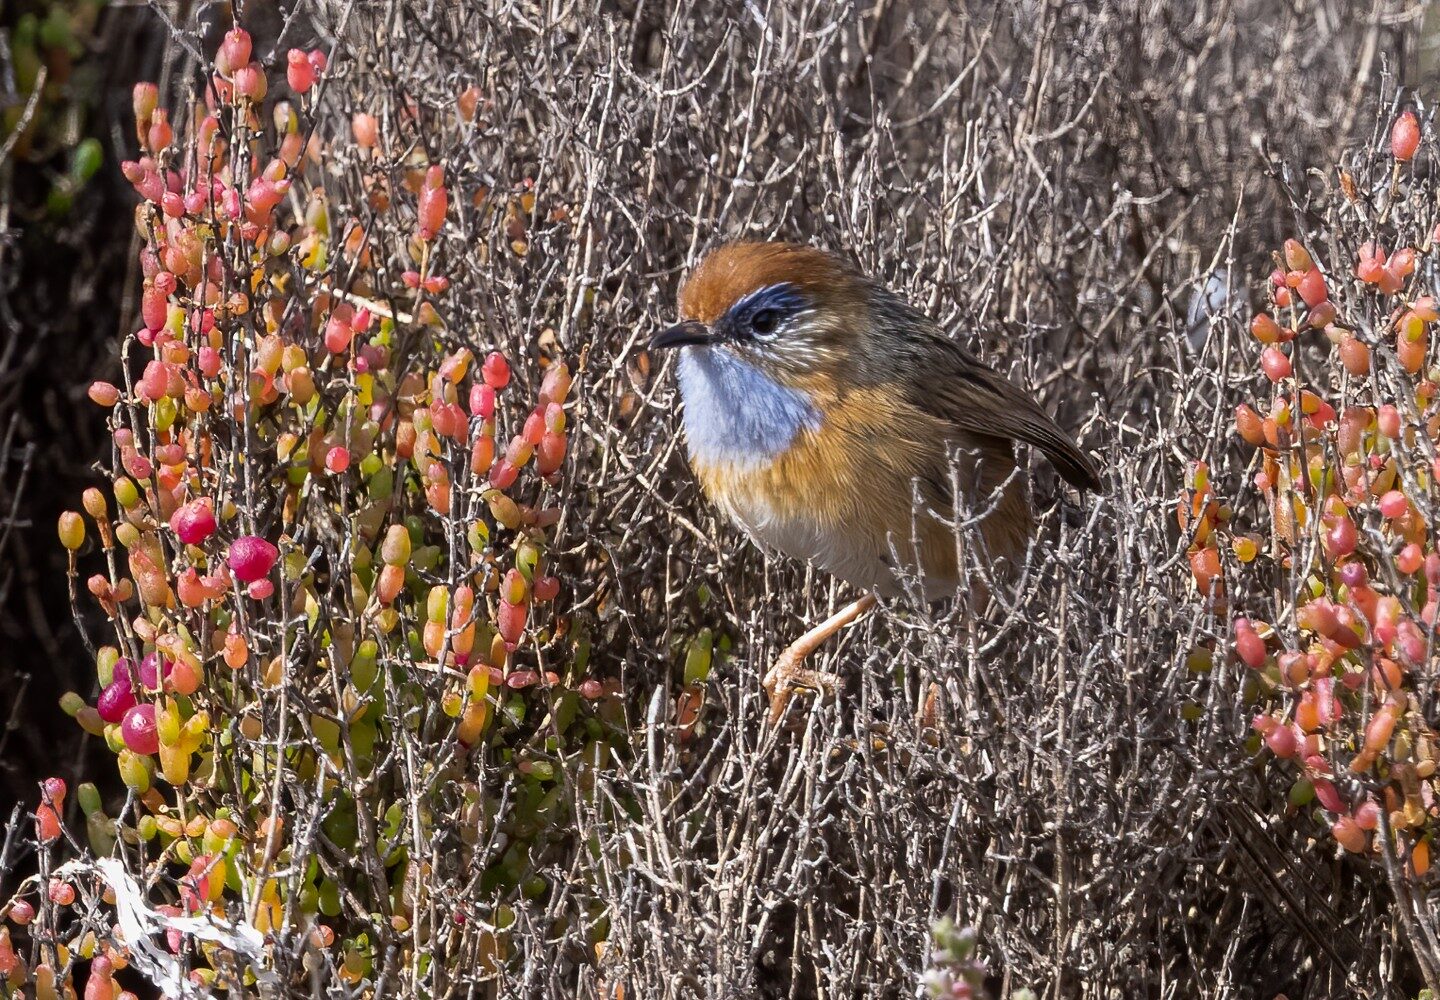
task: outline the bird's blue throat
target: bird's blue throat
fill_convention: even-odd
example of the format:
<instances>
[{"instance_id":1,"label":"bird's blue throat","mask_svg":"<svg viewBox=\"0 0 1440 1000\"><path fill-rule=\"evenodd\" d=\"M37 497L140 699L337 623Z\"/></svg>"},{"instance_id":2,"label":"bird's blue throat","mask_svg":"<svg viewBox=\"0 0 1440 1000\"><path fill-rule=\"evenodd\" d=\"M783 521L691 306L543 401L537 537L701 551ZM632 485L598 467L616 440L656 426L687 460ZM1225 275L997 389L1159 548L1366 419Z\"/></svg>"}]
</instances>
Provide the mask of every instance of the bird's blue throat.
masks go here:
<instances>
[{"instance_id":1,"label":"bird's blue throat","mask_svg":"<svg viewBox=\"0 0 1440 1000\"><path fill-rule=\"evenodd\" d=\"M802 391L783 386L724 346L686 346L679 352L678 378L685 405L683 421L687 445L694 461L709 465L754 466L767 464L789 449L801 431L819 429L821 414Z\"/></svg>"}]
</instances>

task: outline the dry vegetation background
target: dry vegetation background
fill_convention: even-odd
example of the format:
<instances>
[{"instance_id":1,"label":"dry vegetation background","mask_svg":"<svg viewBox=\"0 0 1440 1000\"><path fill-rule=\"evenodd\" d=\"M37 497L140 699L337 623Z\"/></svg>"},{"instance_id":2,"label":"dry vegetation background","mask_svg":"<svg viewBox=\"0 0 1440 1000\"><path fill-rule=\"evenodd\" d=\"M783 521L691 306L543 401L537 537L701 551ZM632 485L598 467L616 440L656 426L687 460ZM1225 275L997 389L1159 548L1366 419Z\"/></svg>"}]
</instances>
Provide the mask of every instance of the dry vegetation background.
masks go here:
<instances>
[{"instance_id":1,"label":"dry vegetation background","mask_svg":"<svg viewBox=\"0 0 1440 1000\"><path fill-rule=\"evenodd\" d=\"M908 997L925 965L929 922L947 913L976 926L1000 996L1023 986L1049 997L1413 997L1420 986L1382 877L1297 822L1279 823L1284 784L1244 757L1239 667L1191 676L1184 653L1219 627L1194 597L1172 511L1188 456L1244 470L1228 417L1251 381L1241 326L1222 317L1192 338L1191 298L1215 268L1228 269L1237 309L1269 271L1268 248L1314 224L1295 204L1335 184L1334 164L1352 143L1376 148L1399 81L1427 87L1417 41L1426 4L1245 0L1046 2L622 2L312 3L237 6L261 53L335 39L339 74L325 97L338 116L363 107L386 121L404 101L446 108L468 82L483 87L488 125L442 153L453 171L502 190L533 177L538 200L526 255L516 256L496 219L462 213L446 248L477 351L499 345L524 370L544 339L583 363L562 540L570 611L592 623L596 671L624 681L633 745L600 780L631 812L578 810L542 900L518 904L522 926L499 996L591 996L624 982L629 997ZM797 712L784 730L763 729L763 666L806 624L851 596L822 576L757 552L703 505L682 464L669 372L648 369L636 349L669 316L683 268L712 241L739 236L809 239L854 255L1043 398L1107 464L1108 495L1073 505L1037 467L1036 501L1048 528L1020 590L998 616L893 608L847 633L821 664L851 679L842 699ZM0 475L1 702L16 706L3 740L6 795L28 803L61 749L82 759L54 697L70 686L89 694L94 675L70 624L53 519L76 498L104 436L82 403L85 384L119 369L105 345L134 326L126 188L109 182L92 192L69 230L0 215ZM166 67L172 93L183 92L209 25L230 23L222 8L112 6L95 43L122 98L101 101L93 123L113 161L129 156L125 80ZM685 641L707 627L734 644L710 683L699 737L682 745L669 730ZM613 926L599 961L554 919L603 909ZM22 172L2 165L0 197L25 195ZM932 696L934 728L916 721Z\"/></svg>"}]
</instances>

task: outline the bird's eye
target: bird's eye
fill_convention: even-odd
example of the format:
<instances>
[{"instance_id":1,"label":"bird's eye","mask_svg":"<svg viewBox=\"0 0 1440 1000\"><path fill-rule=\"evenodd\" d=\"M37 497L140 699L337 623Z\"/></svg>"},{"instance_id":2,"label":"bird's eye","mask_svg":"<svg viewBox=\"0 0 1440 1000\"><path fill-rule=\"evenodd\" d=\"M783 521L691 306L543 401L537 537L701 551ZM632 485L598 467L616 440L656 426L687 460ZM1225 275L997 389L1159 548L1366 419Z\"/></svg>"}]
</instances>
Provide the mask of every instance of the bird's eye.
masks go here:
<instances>
[{"instance_id":1,"label":"bird's eye","mask_svg":"<svg viewBox=\"0 0 1440 1000\"><path fill-rule=\"evenodd\" d=\"M779 325L780 317L777 310L769 308L758 310L751 318L750 327L754 333L765 336L774 334Z\"/></svg>"}]
</instances>

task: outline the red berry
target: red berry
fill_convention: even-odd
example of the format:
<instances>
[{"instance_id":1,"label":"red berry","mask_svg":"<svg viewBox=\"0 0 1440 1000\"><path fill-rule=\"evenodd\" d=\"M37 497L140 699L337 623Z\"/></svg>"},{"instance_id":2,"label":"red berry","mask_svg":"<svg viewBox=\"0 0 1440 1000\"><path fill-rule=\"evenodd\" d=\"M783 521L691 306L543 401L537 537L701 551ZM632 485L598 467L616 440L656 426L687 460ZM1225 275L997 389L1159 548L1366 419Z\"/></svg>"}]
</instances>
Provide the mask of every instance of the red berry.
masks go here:
<instances>
[{"instance_id":1,"label":"red berry","mask_svg":"<svg viewBox=\"0 0 1440 1000\"><path fill-rule=\"evenodd\" d=\"M448 197L443 182L443 172L439 166L432 166L427 173L425 187L420 193L418 209L417 232L421 239L428 240L433 239L443 225L448 206Z\"/></svg>"},{"instance_id":2,"label":"red berry","mask_svg":"<svg viewBox=\"0 0 1440 1000\"><path fill-rule=\"evenodd\" d=\"M1263 667L1266 657L1264 640L1257 634L1249 620L1245 618L1237 618L1234 623L1235 643L1236 653L1247 666L1256 669Z\"/></svg>"},{"instance_id":3,"label":"red berry","mask_svg":"<svg viewBox=\"0 0 1440 1000\"><path fill-rule=\"evenodd\" d=\"M486 384L496 390L503 389L509 382L511 375L510 366L504 356L497 352L492 352L486 358L482 366L482 375Z\"/></svg>"},{"instance_id":4,"label":"red berry","mask_svg":"<svg viewBox=\"0 0 1440 1000\"><path fill-rule=\"evenodd\" d=\"M243 66L235 71L233 81L236 93L253 101L258 102L264 99L268 88L268 83L264 74L257 65L252 64Z\"/></svg>"},{"instance_id":5,"label":"red berry","mask_svg":"<svg viewBox=\"0 0 1440 1000\"><path fill-rule=\"evenodd\" d=\"M497 489L503 490L509 488L515 481L518 475L518 468L508 460L502 458L490 469L489 480L490 484Z\"/></svg>"},{"instance_id":6,"label":"red berry","mask_svg":"<svg viewBox=\"0 0 1440 1000\"><path fill-rule=\"evenodd\" d=\"M487 384L476 384L471 387L469 394L469 411L471 415L482 420L489 420L494 414L496 402L496 390Z\"/></svg>"},{"instance_id":7,"label":"red berry","mask_svg":"<svg viewBox=\"0 0 1440 1000\"><path fill-rule=\"evenodd\" d=\"M1303 276L1297 286L1297 290L1304 301L1308 306L1314 307L1327 300L1328 292L1324 277L1318 268L1311 268Z\"/></svg>"},{"instance_id":8,"label":"red berry","mask_svg":"<svg viewBox=\"0 0 1440 1000\"><path fill-rule=\"evenodd\" d=\"M336 474L343 473L349 466L352 456L347 448L340 446L330 448L326 455L325 464L327 469L331 472Z\"/></svg>"},{"instance_id":9,"label":"red berry","mask_svg":"<svg viewBox=\"0 0 1440 1000\"><path fill-rule=\"evenodd\" d=\"M513 650L518 644L523 634L527 613L527 604L512 604L502 600L499 606L496 618L496 627L508 650Z\"/></svg>"},{"instance_id":10,"label":"red berry","mask_svg":"<svg viewBox=\"0 0 1440 1000\"><path fill-rule=\"evenodd\" d=\"M1420 140L1420 129L1418 120L1413 112L1407 110L1396 119L1391 132L1391 151L1395 159L1402 162L1409 161L1416 153Z\"/></svg>"},{"instance_id":11,"label":"red berry","mask_svg":"<svg viewBox=\"0 0 1440 1000\"><path fill-rule=\"evenodd\" d=\"M98 714L105 723L118 723L136 703L128 670L123 670L117 665L114 679L102 692L96 706Z\"/></svg>"},{"instance_id":12,"label":"red berry","mask_svg":"<svg viewBox=\"0 0 1440 1000\"><path fill-rule=\"evenodd\" d=\"M270 571L278 557L278 551L275 546L263 538L251 535L238 538L230 545L228 562L231 569L240 581L248 584L265 577Z\"/></svg>"},{"instance_id":13,"label":"red berry","mask_svg":"<svg viewBox=\"0 0 1440 1000\"><path fill-rule=\"evenodd\" d=\"M1262 352L1261 361L1261 368L1265 375L1273 382L1278 382L1290 376L1292 372L1292 367L1289 358L1277 348L1269 347Z\"/></svg>"},{"instance_id":14,"label":"red berry","mask_svg":"<svg viewBox=\"0 0 1440 1000\"><path fill-rule=\"evenodd\" d=\"M1404 515L1409 508L1408 499L1404 493L1398 490L1390 490L1379 499L1379 509L1386 518L1398 518Z\"/></svg>"}]
</instances>

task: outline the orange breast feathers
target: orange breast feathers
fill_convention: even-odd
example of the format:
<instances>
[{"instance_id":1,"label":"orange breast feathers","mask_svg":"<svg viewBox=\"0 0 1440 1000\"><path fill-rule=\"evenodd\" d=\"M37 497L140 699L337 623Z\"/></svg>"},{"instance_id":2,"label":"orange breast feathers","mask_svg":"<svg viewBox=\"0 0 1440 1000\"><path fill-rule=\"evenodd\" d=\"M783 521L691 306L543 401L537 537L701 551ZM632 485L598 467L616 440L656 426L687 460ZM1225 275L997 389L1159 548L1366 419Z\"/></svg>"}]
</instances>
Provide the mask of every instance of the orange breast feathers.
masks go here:
<instances>
[{"instance_id":1,"label":"orange breast feathers","mask_svg":"<svg viewBox=\"0 0 1440 1000\"><path fill-rule=\"evenodd\" d=\"M948 497L951 474L946 451L947 436L953 440L955 431L946 422L911 405L894 383L839 391L828 377L818 376L791 385L805 393L821 416L817 426L800 431L787 449L762 462L714 461L692 452L692 466L708 497L761 541L799 558L808 559L854 585L894 592L894 554L911 570L919 569L929 587L953 587L956 575L956 539L951 529L926 513L926 505L947 519L951 513ZM983 523L987 546L997 554L1011 554L1028 532L1028 512L1021 491L1008 487L993 515ZM987 490L1000 485L1014 466L1006 449L996 452L991 445L977 486ZM973 459L959 458L962 476L975 473ZM913 485L918 479L921 504L917 507Z\"/></svg>"}]
</instances>

